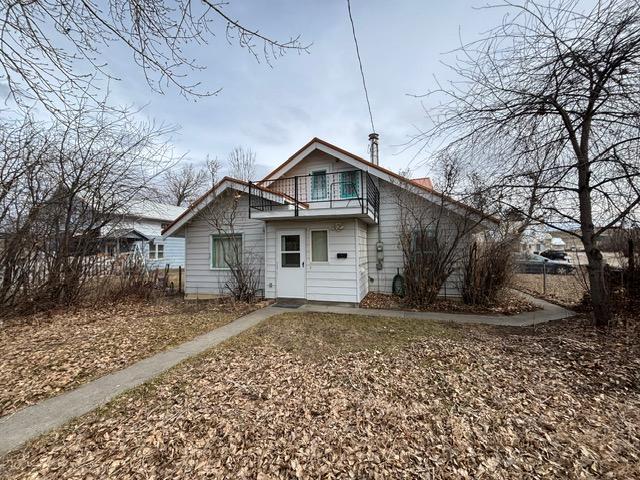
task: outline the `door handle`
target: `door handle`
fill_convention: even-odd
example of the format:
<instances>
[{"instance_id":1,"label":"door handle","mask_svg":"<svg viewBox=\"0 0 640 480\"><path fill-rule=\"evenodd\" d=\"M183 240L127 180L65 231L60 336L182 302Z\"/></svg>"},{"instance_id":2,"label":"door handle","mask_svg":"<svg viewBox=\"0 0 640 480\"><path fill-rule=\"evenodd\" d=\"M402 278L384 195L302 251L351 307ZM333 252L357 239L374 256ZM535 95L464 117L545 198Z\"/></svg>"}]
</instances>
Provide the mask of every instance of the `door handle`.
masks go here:
<instances>
[{"instance_id":1,"label":"door handle","mask_svg":"<svg viewBox=\"0 0 640 480\"><path fill-rule=\"evenodd\" d=\"M304 260L302 263L302 267L304 268L305 264Z\"/></svg>"}]
</instances>

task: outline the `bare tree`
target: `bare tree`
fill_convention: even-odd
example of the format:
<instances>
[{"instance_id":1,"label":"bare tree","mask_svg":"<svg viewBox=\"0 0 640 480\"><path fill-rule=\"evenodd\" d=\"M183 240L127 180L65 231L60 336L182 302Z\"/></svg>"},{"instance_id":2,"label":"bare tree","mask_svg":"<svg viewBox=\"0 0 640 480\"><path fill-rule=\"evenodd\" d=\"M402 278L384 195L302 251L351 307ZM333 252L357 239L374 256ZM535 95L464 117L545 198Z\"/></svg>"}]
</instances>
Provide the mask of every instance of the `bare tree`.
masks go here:
<instances>
[{"instance_id":1,"label":"bare tree","mask_svg":"<svg viewBox=\"0 0 640 480\"><path fill-rule=\"evenodd\" d=\"M221 161L216 157L212 158L208 154L205 161L205 166L209 176L210 186L213 187L219 180L221 170L223 166Z\"/></svg>"},{"instance_id":2,"label":"bare tree","mask_svg":"<svg viewBox=\"0 0 640 480\"><path fill-rule=\"evenodd\" d=\"M256 298L261 282L261 263L252 250L243 248L242 238L239 229L242 218L246 213L246 207L242 208L240 204L242 193L228 189L220 195L204 209L202 214L214 231L215 248L212 248L213 254L226 270L226 280L223 287L223 293L229 293L235 300L251 302Z\"/></svg>"},{"instance_id":3,"label":"bare tree","mask_svg":"<svg viewBox=\"0 0 640 480\"><path fill-rule=\"evenodd\" d=\"M187 46L212 43L217 33L224 31L228 43L234 42L246 49L258 60L262 58L268 63L289 51L307 51L308 47L295 37L282 41L271 38L231 17L226 10L228 3L210 0L108 0L101 2L90 0L53 0L21 1L3 1L0 7L0 78L8 83L11 97L20 105L28 105L37 100L52 112L61 113L60 108L88 95L95 96L97 80L117 79L117 74L109 70L105 53L116 44L127 49L144 73L148 83L153 90L162 92L166 86L173 86L186 96L202 96L218 93L189 80L187 73L204 69L189 56Z\"/></svg>"},{"instance_id":4,"label":"bare tree","mask_svg":"<svg viewBox=\"0 0 640 480\"><path fill-rule=\"evenodd\" d=\"M485 177L496 201L525 217L579 237L585 247L595 323L600 327L607 325L610 317L603 271L603 257L597 246L598 238L637 211L640 200L640 7L638 1L598 0L593 8L584 9L578 0L543 1L530 0L519 2L505 1L495 5L510 10L502 24L479 41L462 46L452 68L458 79L432 93L447 98L434 112L435 127L416 137L416 143L446 139L460 149L467 149L474 160L474 168ZM572 231L575 224L580 226L579 234Z\"/></svg>"},{"instance_id":5,"label":"bare tree","mask_svg":"<svg viewBox=\"0 0 640 480\"><path fill-rule=\"evenodd\" d=\"M242 147L235 147L230 153L228 157L228 162L229 174L233 177L240 180L247 181L254 180L256 172L256 154L249 148L246 149Z\"/></svg>"},{"instance_id":6,"label":"bare tree","mask_svg":"<svg viewBox=\"0 0 640 480\"><path fill-rule=\"evenodd\" d=\"M163 175L159 189L159 193L160 199L164 202L180 206L188 205L201 195L208 188L208 172L203 169L199 169L192 164L186 164L169 170Z\"/></svg>"},{"instance_id":7,"label":"bare tree","mask_svg":"<svg viewBox=\"0 0 640 480\"><path fill-rule=\"evenodd\" d=\"M119 113L90 110L86 108L65 116L66 121L47 124L28 119L20 123L4 126L11 134L0 149L0 170L9 165L12 171L18 173L5 182L3 176L3 192L0 198L0 230L5 240L0 256L0 311L7 313L15 309L42 308L73 303L79 299L88 280L103 231L123 214L130 202L144 194L146 187L160 171L159 167L167 158L168 151L161 140L168 131L153 125L141 125L132 121L127 112Z\"/></svg>"}]
</instances>

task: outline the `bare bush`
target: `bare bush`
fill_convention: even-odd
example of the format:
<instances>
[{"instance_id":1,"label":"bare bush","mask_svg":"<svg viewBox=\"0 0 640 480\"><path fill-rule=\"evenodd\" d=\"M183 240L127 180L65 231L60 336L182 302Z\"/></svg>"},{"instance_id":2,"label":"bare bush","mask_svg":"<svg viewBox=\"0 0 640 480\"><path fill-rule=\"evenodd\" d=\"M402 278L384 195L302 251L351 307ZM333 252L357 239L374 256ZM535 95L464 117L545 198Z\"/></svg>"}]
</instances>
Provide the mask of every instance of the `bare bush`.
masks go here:
<instances>
[{"instance_id":1,"label":"bare bush","mask_svg":"<svg viewBox=\"0 0 640 480\"><path fill-rule=\"evenodd\" d=\"M456 159L448 156L444 156L440 158L441 176L438 182L442 189L441 193L431 193L425 198L426 193L414 185L404 182L402 188L395 189L395 201L400 212L399 229L400 246L403 254L403 267L405 298L405 303L418 307L423 307L433 303L448 279L460 268L466 247L475 232L483 230L488 216L479 210L466 207L448 195L460 182L460 170Z\"/></svg>"},{"instance_id":2,"label":"bare bush","mask_svg":"<svg viewBox=\"0 0 640 480\"><path fill-rule=\"evenodd\" d=\"M462 259L462 275L460 283L460 291L462 299L465 304L487 306L495 304L500 294L509 286L513 270L512 259L512 242L508 241L492 239L486 239L482 242L476 241L469 248L467 256Z\"/></svg>"},{"instance_id":3,"label":"bare bush","mask_svg":"<svg viewBox=\"0 0 640 480\"><path fill-rule=\"evenodd\" d=\"M245 213L245 209L240 210L240 201L242 194L236 191L227 190L207 206L203 212L204 218L214 230L216 238L216 248L212 248L212 256L224 267L226 276L222 293L230 294L235 300L247 302L255 301L260 288L262 274L261 263L252 251L244 251L242 236L238 229L241 219L241 215Z\"/></svg>"},{"instance_id":4,"label":"bare bush","mask_svg":"<svg viewBox=\"0 0 640 480\"><path fill-rule=\"evenodd\" d=\"M80 299L84 287L96 272L101 233L108 225L118 221L132 199L144 196L148 184L158 172L166 156L167 150L161 140L167 129L132 122L128 114L82 109L64 120L48 124L27 119L21 123L2 126L13 134L0 149L0 164L18 172L3 184L3 192L0 198L0 231L4 239L0 257L0 305L3 313L31 308L46 308L74 303Z\"/></svg>"}]
</instances>

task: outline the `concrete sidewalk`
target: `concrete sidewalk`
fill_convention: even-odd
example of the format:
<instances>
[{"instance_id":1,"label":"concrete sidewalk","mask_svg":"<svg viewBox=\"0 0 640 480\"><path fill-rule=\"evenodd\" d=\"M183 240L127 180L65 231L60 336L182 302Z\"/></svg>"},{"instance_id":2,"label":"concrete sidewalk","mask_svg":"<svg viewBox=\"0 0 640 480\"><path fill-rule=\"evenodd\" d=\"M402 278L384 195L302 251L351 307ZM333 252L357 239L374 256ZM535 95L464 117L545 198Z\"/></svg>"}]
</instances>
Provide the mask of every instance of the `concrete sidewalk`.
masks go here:
<instances>
[{"instance_id":1,"label":"concrete sidewalk","mask_svg":"<svg viewBox=\"0 0 640 480\"><path fill-rule=\"evenodd\" d=\"M358 308L360 307L313 304L306 304L300 307L297 311L306 311L332 313L353 314L369 316L378 316L420 319L469 324L487 324L501 326L523 327L571 317L575 315L575 313L562 307L522 293L532 303L538 306L540 310L512 315L427 312Z\"/></svg>"},{"instance_id":2,"label":"concrete sidewalk","mask_svg":"<svg viewBox=\"0 0 640 480\"><path fill-rule=\"evenodd\" d=\"M126 368L95 380L76 389L25 408L0 419L0 456L19 447L26 442L75 418L89 412L106 403L123 392L150 380L184 360L203 352L275 315L290 312L319 312L422 319L461 323L477 323L508 326L527 326L569 317L575 314L563 308L538 299L530 299L543 309L511 316L499 315L454 314L435 312L420 312L368 309L331 305L305 304L295 310L271 306L255 311L228 324L180 345L170 350L162 352L138 362Z\"/></svg>"},{"instance_id":3,"label":"concrete sidewalk","mask_svg":"<svg viewBox=\"0 0 640 480\"><path fill-rule=\"evenodd\" d=\"M22 409L10 415L0 418L0 456L17 448L27 441L64 424L76 417L83 415L108 402L116 396L153 378L184 360L196 355L256 325L268 318L291 310L271 306L253 312L230 323L169 350L157 354L140 361L124 369L102 377L71 391Z\"/></svg>"}]
</instances>

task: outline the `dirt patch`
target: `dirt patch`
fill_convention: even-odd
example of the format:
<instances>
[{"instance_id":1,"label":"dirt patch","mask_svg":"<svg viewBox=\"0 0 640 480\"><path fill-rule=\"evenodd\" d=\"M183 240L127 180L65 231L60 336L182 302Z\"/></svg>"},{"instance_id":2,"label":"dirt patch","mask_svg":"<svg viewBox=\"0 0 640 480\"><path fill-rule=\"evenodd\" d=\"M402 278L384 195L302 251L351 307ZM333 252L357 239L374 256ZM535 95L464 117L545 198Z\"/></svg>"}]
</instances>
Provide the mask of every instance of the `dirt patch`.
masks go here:
<instances>
[{"instance_id":1,"label":"dirt patch","mask_svg":"<svg viewBox=\"0 0 640 480\"><path fill-rule=\"evenodd\" d=\"M4 386L0 392L0 416L6 415L20 408L55 395L110 372L115 371L152 354L225 324L255 308L251 305L225 302L186 302L175 300L161 299L153 302L132 301L128 303L74 309L11 319L11 323L0 329L0 384Z\"/></svg>"},{"instance_id":2,"label":"dirt patch","mask_svg":"<svg viewBox=\"0 0 640 480\"><path fill-rule=\"evenodd\" d=\"M432 322L391 323L391 319L381 318L294 313L272 319L214 350L169 372L157 381L128 393L104 408L5 457L0 463L0 478L354 478L638 478L640 449L639 344L636 331L604 337L593 334L582 320L520 330L481 326L450 327Z\"/></svg>"},{"instance_id":3,"label":"dirt patch","mask_svg":"<svg viewBox=\"0 0 640 480\"><path fill-rule=\"evenodd\" d=\"M547 275L545 291L544 278L542 274L515 274L513 277L513 283L514 287L537 297L541 297L570 308L574 308L582 303L583 298L587 291L587 286L586 281L580 273L573 275Z\"/></svg>"},{"instance_id":4,"label":"dirt patch","mask_svg":"<svg viewBox=\"0 0 640 480\"><path fill-rule=\"evenodd\" d=\"M361 301L360 308L383 309L413 311L424 311L448 313L493 314L513 315L525 312L538 310L539 308L528 300L522 295L514 291L511 291L503 293L495 305L489 306L481 306L467 305L459 301L442 299L438 299L433 303L427 307L420 309L412 308L405 305L402 298L397 296L371 292Z\"/></svg>"}]
</instances>

